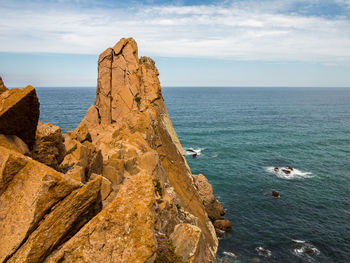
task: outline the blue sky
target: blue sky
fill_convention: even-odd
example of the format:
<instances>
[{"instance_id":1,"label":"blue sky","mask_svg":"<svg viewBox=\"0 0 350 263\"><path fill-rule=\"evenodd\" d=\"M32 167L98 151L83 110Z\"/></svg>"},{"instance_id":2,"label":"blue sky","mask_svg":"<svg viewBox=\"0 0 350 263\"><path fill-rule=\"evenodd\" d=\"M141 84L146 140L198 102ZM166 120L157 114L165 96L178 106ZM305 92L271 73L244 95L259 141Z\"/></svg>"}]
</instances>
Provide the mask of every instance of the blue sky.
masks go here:
<instances>
[{"instance_id":1,"label":"blue sky","mask_svg":"<svg viewBox=\"0 0 350 263\"><path fill-rule=\"evenodd\" d=\"M160 73L160 78L162 86L247 86L350 87L350 0L287 0L189 1L147 1L77 0L73 1L63 0L9 1L0 0L0 74L8 87L19 87L29 84L36 86L95 86L97 75L97 56L106 48L114 45L121 37L132 37L138 42L139 54L154 58Z\"/></svg>"}]
</instances>

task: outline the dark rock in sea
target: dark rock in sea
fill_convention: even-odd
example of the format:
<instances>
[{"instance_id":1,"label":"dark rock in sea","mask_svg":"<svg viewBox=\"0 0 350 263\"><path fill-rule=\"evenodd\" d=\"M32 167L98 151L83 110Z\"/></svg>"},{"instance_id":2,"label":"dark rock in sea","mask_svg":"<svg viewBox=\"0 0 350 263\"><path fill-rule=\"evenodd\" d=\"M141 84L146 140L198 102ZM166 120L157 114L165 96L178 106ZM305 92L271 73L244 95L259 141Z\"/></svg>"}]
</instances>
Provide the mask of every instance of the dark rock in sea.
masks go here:
<instances>
[{"instance_id":1,"label":"dark rock in sea","mask_svg":"<svg viewBox=\"0 0 350 263\"><path fill-rule=\"evenodd\" d=\"M315 252L315 249L312 248L308 248L303 251L305 254L311 255L315 254L316 250Z\"/></svg>"},{"instance_id":2,"label":"dark rock in sea","mask_svg":"<svg viewBox=\"0 0 350 263\"><path fill-rule=\"evenodd\" d=\"M215 220L214 223L214 227L217 229L225 231L230 231L232 229L232 225L229 220L225 219L218 219L220 220Z\"/></svg>"},{"instance_id":3,"label":"dark rock in sea","mask_svg":"<svg viewBox=\"0 0 350 263\"><path fill-rule=\"evenodd\" d=\"M224 236L225 231L221 230L217 228L215 228L216 236L219 238L223 238Z\"/></svg>"},{"instance_id":4,"label":"dark rock in sea","mask_svg":"<svg viewBox=\"0 0 350 263\"><path fill-rule=\"evenodd\" d=\"M273 190L272 192L272 196L276 198L279 198L280 197L280 193L277 191Z\"/></svg>"},{"instance_id":5,"label":"dark rock in sea","mask_svg":"<svg viewBox=\"0 0 350 263\"><path fill-rule=\"evenodd\" d=\"M260 259L255 257L251 259L251 262L254 263L259 263L260 261Z\"/></svg>"},{"instance_id":6,"label":"dark rock in sea","mask_svg":"<svg viewBox=\"0 0 350 263\"><path fill-rule=\"evenodd\" d=\"M290 170L282 169L282 171L286 174L290 174L292 172Z\"/></svg>"}]
</instances>

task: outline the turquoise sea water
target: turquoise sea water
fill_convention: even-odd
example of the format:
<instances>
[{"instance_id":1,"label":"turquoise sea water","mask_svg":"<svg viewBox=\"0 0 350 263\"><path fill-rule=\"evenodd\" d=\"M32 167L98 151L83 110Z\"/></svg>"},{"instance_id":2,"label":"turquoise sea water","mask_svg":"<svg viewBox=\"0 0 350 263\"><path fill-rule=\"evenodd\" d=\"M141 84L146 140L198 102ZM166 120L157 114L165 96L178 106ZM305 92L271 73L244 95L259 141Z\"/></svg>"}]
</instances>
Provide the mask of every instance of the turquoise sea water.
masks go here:
<instances>
[{"instance_id":1,"label":"turquoise sea water","mask_svg":"<svg viewBox=\"0 0 350 263\"><path fill-rule=\"evenodd\" d=\"M350 99L350 89L326 88L214 88L163 88L163 94L170 117L183 147L201 150L201 154L195 159L188 156L188 161L193 173L204 173L212 184L216 195L226 210L226 217L232 222L233 228L220 242L218 256L233 262L250 262L255 256L263 262L350 262ZM65 131L74 129L83 117L87 109L93 102L95 95L95 88L37 88L41 106L41 120L59 125ZM271 167L283 167L292 166L298 170L288 177L271 171ZM271 196L272 189L280 192L281 197L277 200ZM236 260L229 256L226 252L232 252L239 256ZM265 253L258 251L258 246L264 249Z\"/></svg>"}]
</instances>

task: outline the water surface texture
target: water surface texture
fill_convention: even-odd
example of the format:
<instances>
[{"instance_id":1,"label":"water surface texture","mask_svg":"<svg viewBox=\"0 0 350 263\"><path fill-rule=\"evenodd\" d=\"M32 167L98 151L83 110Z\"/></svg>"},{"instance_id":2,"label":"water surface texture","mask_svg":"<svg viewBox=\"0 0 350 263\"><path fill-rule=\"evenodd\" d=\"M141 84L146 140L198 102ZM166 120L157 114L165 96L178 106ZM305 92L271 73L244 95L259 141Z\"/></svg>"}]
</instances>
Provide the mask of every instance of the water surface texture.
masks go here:
<instances>
[{"instance_id":1,"label":"water surface texture","mask_svg":"<svg viewBox=\"0 0 350 263\"><path fill-rule=\"evenodd\" d=\"M216 195L226 210L226 217L232 222L233 228L220 242L218 257L234 262L250 262L254 258L259 258L261 262L350 262L350 89L320 88L303 89L299 88L163 88L163 94L168 111L179 138L184 148L191 148L201 151L197 158L186 156L193 173L204 173L212 184ZM38 88L37 92L41 103L41 120L59 125L65 131L74 129L85 115L95 96L95 88ZM296 168L295 172L288 176L274 172L272 168L291 166ZM271 196L272 189L280 192L281 197L277 199ZM233 259L228 252L233 252L239 259Z\"/></svg>"}]
</instances>

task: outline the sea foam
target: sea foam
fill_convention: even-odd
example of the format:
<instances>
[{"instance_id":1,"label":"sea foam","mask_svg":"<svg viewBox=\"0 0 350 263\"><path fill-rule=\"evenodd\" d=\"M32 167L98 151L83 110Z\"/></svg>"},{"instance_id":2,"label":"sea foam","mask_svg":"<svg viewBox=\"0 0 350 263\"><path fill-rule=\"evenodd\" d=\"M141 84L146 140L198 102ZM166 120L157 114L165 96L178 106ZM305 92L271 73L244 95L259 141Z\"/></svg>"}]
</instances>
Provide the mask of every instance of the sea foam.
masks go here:
<instances>
[{"instance_id":1,"label":"sea foam","mask_svg":"<svg viewBox=\"0 0 350 263\"><path fill-rule=\"evenodd\" d=\"M274 170L275 167L266 167L266 171L275 175L279 178L289 180L294 180L310 178L311 178L315 176L310 172L306 172L299 170L295 168L291 171L287 168L289 167L278 167L279 169L277 172L275 171ZM284 173L282 170L282 169L288 170L291 172L288 174Z\"/></svg>"}]
</instances>

